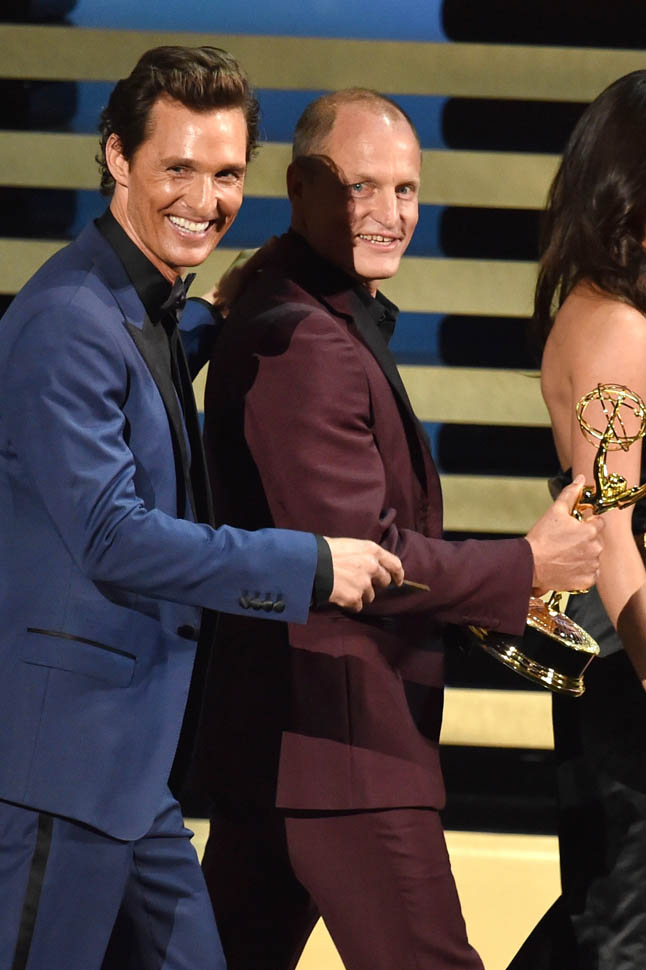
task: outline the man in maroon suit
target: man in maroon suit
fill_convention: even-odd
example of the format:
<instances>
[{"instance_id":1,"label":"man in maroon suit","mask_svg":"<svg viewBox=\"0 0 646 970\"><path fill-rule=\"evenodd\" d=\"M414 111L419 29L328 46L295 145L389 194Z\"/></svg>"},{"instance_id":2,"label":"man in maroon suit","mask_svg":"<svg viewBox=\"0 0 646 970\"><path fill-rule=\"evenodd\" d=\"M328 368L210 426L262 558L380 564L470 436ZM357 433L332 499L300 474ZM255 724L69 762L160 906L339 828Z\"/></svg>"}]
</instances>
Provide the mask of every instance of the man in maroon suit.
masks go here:
<instances>
[{"instance_id":1,"label":"man in maroon suit","mask_svg":"<svg viewBox=\"0 0 646 970\"><path fill-rule=\"evenodd\" d=\"M294 966L318 915L322 914L348 970L478 970L482 965L466 936L438 814L445 798L438 753L443 684L443 624L474 624L519 635L523 631L530 591L587 586L594 582L600 549L599 523L577 523L569 514L581 483L572 486L524 539L454 542L442 540L441 488L424 433L416 419L388 347L398 309L377 291L378 281L394 275L417 222L421 151L415 131L398 105L371 92L356 90L326 96L310 105L298 124L288 182L293 225L249 283L221 333L207 384L205 432L218 520L251 529L269 525L370 538L400 555L409 579L428 585L428 591L406 587L379 592L374 602L356 616L331 607L313 612L306 626L257 623L253 618L221 616L214 667L210 675L197 765L214 801L211 835L203 861L230 970L288 970ZM261 616L269 601L261 589L248 592L250 607Z\"/></svg>"}]
</instances>

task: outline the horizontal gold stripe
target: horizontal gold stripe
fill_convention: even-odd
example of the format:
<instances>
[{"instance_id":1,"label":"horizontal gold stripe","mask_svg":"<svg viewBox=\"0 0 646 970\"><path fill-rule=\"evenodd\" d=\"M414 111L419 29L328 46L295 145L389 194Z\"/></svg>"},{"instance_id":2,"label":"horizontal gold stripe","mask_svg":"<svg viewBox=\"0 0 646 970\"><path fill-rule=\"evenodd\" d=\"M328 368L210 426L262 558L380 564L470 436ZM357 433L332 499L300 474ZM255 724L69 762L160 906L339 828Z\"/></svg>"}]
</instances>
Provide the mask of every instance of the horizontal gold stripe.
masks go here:
<instances>
[{"instance_id":1,"label":"horizontal gold stripe","mask_svg":"<svg viewBox=\"0 0 646 970\"><path fill-rule=\"evenodd\" d=\"M441 739L441 743L448 745L543 749L553 749L553 735L551 717L551 696L548 691L501 690L446 688Z\"/></svg>"},{"instance_id":2,"label":"horizontal gold stripe","mask_svg":"<svg viewBox=\"0 0 646 970\"><path fill-rule=\"evenodd\" d=\"M548 190L560 157L553 155L535 155L519 153L440 150L424 150L423 157L420 202L424 204L540 209L544 207ZM291 146L275 143L264 144L259 156L249 168L245 193L252 196L285 197L285 173L291 157Z\"/></svg>"},{"instance_id":3,"label":"horizontal gold stripe","mask_svg":"<svg viewBox=\"0 0 646 970\"><path fill-rule=\"evenodd\" d=\"M54 240L50 241L0 238L0 293L16 293L42 264L59 249L64 243Z\"/></svg>"},{"instance_id":4,"label":"horizontal gold stripe","mask_svg":"<svg viewBox=\"0 0 646 970\"><path fill-rule=\"evenodd\" d=\"M488 152L448 151L424 151L423 178L420 199L423 204L501 207L542 208L558 161L557 156ZM5 131L0 142L0 185L65 189L98 189L99 179L95 158L98 148L98 137L94 135ZM268 143L250 166L244 194L253 197L285 197L285 173L291 157L290 145Z\"/></svg>"},{"instance_id":5,"label":"horizontal gold stripe","mask_svg":"<svg viewBox=\"0 0 646 970\"><path fill-rule=\"evenodd\" d=\"M1 70L3 77L69 80L115 80L128 74L142 51L159 44L178 43L193 45L208 43L230 49L247 68L255 86L272 88L330 89L354 85L368 86L391 93L557 100L591 100L606 84L623 73L643 67L644 57L642 50L609 50L511 45L401 42L136 31L2 24L0 28L0 48L3 53Z\"/></svg>"},{"instance_id":6,"label":"horizontal gold stripe","mask_svg":"<svg viewBox=\"0 0 646 970\"><path fill-rule=\"evenodd\" d=\"M14 131L3 131L0 140L0 184L7 186L34 188L98 190L100 179L95 157L99 148L98 135L84 135L65 133L50 133Z\"/></svg>"},{"instance_id":7,"label":"horizontal gold stripe","mask_svg":"<svg viewBox=\"0 0 646 970\"><path fill-rule=\"evenodd\" d=\"M503 370L433 366L421 366L401 365L399 369L415 411L421 421L453 423L532 427L549 426L549 416L540 392L540 383L536 375ZM198 376L194 384L198 406L202 410L206 368Z\"/></svg>"},{"instance_id":8,"label":"horizontal gold stripe","mask_svg":"<svg viewBox=\"0 0 646 970\"><path fill-rule=\"evenodd\" d=\"M559 162L559 155L536 155L506 152L448 151L427 150L423 154L421 202L426 204L541 209L545 206L548 190Z\"/></svg>"},{"instance_id":9,"label":"horizontal gold stripe","mask_svg":"<svg viewBox=\"0 0 646 970\"><path fill-rule=\"evenodd\" d=\"M548 750L553 749L553 734L551 716L551 694L547 691L475 689L448 687L445 692L445 702L440 742L445 745L488 747L521 748Z\"/></svg>"},{"instance_id":10,"label":"horizontal gold stripe","mask_svg":"<svg viewBox=\"0 0 646 970\"><path fill-rule=\"evenodd\" d=\"M396 277L384 283L383 290L403 311L515 316L529 315L536 271L535 264L526 262L444 259L405 257ZM0 238L0 293L15 293L46 259L64 243L50 241ZM238 251L221 246L199 267L193 293L206 292L236 257Z\"/></svg>"},{"instance_id":11,"label":"horizontal gold stripe","mask_svg":"<svg viewBox=\"0 0 646 970\"><path fill-rule=\"evenodd\" d=\"M481 957L485 967L496 970L508 967L515 954L560 893L558 845L556 836L531 836L496 833L447 832L447 845L465 922L469 929L469 940Z\"/></svg>"},{"instance_id":12,"label":"horizontal gold stripe","mask_svg":"<svg viewBox=\"0 0 646 970\"><path fill-rule=\"evenodd\" d=\"M536 265L529 262L494 260L440 259L407 256L402 262L397 276L383 283L382 291L403 310L411 312L428 312L514 316L529 316L532 311L532 302L536 276Z\"/></svg>"},{"instance_id":13,"label":"horizontal gold stripe","mask_svg":"<svg viewBox=\"0 0 646 970\"><path fill-rule=\"evenodd\" d=\"M550 426L549 416L541 395L540 382L536 373L496 369L465 368L442 366L420 366L402 365L399 369L417 415L424 421L532 427Z\"/></svg>"},{"instance_id":14,"label":"horizontal gold stripe","mask_svg":"<svg viewBox=\"0 0 646 970\"><path fill-rule=\"evenodd\" d=\"M63 240L40 240L0 238L0 293L16 293L48 258L65 245ZM193 285L193 292L197 294L207 291L229 266L238 254L238 250L218 248L199 269L197 281Z\"/></svg>"},{"instance_id":15,"label":"horizontal gold stripe","mask_svg":"<svg viewBox=\"0 0 646 970\"><path fill-rule=\"evenodd\" d=\"M550 499L545 481L541 478L519 477L502 477L471 475L442 475L442 485L444 500L444 528L451 531L466 532L484 532L524 534L549 506Z\"/></svg>"}]
</instances>

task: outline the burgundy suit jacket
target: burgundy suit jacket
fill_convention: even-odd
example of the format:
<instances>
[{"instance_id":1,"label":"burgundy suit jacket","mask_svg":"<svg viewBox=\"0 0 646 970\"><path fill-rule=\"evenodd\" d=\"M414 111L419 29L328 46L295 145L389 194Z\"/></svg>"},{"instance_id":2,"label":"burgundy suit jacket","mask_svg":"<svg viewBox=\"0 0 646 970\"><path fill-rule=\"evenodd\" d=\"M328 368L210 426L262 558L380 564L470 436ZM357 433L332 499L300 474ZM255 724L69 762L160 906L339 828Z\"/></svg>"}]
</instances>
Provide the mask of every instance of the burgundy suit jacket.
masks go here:
<instances>
[{"instance_id":1,"label":"burgundy suit jacket","mask_svg":"<svg viewBox=\"0 0 646 970\"><path fill-rule=\"evenodd\" d=\"M414 414L391 355L352 280L314 254L299 236L290 231L280 242L277 254L253 279L223 328L210 369L205 398L205 443L214 490L216 520L251 529L273 525L330 535L370 538L401 557L408 577L429 586L430 592L395 590L380 592L372 605L356 616L330 606L311 613L306 626L264 623L255 618L221 616L207 694L197 765L200 779L221 802L275 803L284 808L324 810L443 805L444 791L438 754L443 688L442 626L447 623L479 625L520 635L524 628L532 575L532 555L526 539L451 542L442 539L442 501L439 480L424 433ZM261 605L265 590L249 590L249 598Z\"/></svg>"}]
</instances>

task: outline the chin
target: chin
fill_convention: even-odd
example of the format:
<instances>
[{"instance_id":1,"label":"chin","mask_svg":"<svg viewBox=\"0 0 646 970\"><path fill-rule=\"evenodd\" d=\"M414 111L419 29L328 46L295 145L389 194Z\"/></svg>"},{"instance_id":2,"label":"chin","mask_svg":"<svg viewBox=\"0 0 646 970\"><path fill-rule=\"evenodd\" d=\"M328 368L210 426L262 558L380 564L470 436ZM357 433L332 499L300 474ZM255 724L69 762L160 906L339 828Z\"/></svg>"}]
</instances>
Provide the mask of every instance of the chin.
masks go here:
<instances>
[{"instance_id":1,"label":"chin","mask_svg":"<svg viewBox=\"0 0 646 970\"><path fill-rule=\"evenodd\" d=\"M395 261L387 260L380 261L378 264L355 266L355 274L361 279L371 282L389 279L397 273L400 263L399 259Z\"/></svg>"},{"instance_id":2,"label":"chin","mask_svg":"<svg viewBox=\"0 0 646 970\"><path fill-rule=\"evenodd\" d=\"M210 245L207 246L203 244L200 248L192 247L187 247L182 251L176 251L172 253L172 264L179 267L193 267L198 266L205 261L212 251L214 247Z\"/></svg>"}]
</instances>

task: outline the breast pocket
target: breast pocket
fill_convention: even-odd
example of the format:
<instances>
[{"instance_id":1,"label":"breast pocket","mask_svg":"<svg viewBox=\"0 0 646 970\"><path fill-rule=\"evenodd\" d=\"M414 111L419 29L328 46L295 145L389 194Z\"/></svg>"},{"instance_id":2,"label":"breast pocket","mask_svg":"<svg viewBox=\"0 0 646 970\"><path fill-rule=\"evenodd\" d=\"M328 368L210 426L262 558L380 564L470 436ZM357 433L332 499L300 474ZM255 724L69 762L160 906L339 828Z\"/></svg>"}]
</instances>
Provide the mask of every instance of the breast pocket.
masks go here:
<instances>
[{"instance_id":1,"label":"breast pocket","mask_svg":"<svg viewBox=\"0 0 646 970\"><path fill-rule=\"evenodd\" d=\"M26 663L57 669L83 675L104 681L114 686L127 687L132 681L137 660L133 654L93 640L74 636L68 633L27 627L28 636L21 652L21 660Z\"/></svg>"}]
</instances>

